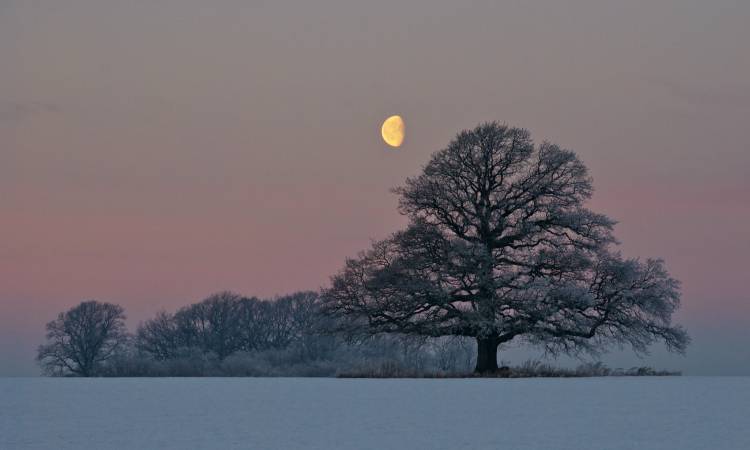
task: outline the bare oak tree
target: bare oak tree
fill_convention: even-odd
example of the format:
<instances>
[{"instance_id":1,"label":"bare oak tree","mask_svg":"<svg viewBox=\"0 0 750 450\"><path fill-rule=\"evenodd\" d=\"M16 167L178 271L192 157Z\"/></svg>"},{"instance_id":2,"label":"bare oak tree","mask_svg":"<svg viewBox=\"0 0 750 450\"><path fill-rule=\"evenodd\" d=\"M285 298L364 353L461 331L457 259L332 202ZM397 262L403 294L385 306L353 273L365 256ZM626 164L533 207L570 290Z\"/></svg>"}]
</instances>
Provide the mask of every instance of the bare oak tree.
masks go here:
<instances>
[{"instance_id":1,"label":"bare oak tree","mask_svg":"<svg viewBox=\"0 0 750 450\"><path fill-rule=\"evenodd\" d=\"M46 326L46 343L39 347L37 358L45 373L52 375L71 375L89 377L97 374L97 370L121 348L128 341L124 322L125 318L123 308L118 305L93 301L86 301L67 311L59 314L56 320L49 322Z\"/></svg>"},{"instance_id":2,"label":"bare oak tree","mask_svg":"<svg viewBox=\"0 0 750 450\"><path fill-rule=\"evenodd\" d=\"M393 332L431 336L462 335L477 339L477 373L497 370L497 346L518 338L556 352L595 351L610 343L628 343L637 351L645 351L648 345L661 338L671 350L683 351L689 340L683 328L671 324L672 313L679 307L679 283L670 277L661 260L625 260L608 248L616 242L612 235L613 221L584 207L593 190L586 168L574 153L550 143L534 144L527 130L488 123L458 134L446 149L436 152L419 177L407 179L405 185L394 190L400 197L400 211L411 219L408 227L346 262L345 268L332 279L331 287L323 292L323 309L337 318L337 330L354 332L363 328L372 334Z\"/></svg>"}]
</instances>

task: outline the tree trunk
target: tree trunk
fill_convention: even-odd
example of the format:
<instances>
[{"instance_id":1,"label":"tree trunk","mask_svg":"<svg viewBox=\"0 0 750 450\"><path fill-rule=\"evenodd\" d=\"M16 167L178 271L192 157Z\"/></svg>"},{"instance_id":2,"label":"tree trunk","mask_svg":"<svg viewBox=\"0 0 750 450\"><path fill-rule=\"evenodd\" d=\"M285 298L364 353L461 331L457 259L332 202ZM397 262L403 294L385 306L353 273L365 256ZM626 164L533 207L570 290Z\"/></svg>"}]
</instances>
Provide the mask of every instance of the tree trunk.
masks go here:
<instances>
[{"instance_id":1,"label":"tree trunk","mask_svg":"<svg viewBox=\"0 0 750 450\"><path fill-rule=\"evenodd\" d=\"M498 368L497 361L497 349L500 341L495 337L477 337L477 358L475 372L481 374L497 372Z\"/></svg>"}]
</instances>

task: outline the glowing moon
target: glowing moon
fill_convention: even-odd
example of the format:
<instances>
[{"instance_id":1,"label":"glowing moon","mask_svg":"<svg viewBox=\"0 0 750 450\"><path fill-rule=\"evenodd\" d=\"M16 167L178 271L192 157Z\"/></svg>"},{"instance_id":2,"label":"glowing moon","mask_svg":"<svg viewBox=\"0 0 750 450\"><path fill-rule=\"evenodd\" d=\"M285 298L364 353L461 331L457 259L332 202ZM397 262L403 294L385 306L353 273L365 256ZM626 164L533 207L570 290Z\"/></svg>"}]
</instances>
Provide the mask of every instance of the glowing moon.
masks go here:
<instances>
[{"instance_id":1,"label":"glowing moon","mask_svg":"<svg viewBox=\"0 0 750 450\"><path fill-rule=\"evenodd\" d=\"M405 131L405 125L403 119L398 115L394 115L387 118L383 123L381 129L382 138L389 146L398 147L403 143Z\"/></svg>"}]
</instances>

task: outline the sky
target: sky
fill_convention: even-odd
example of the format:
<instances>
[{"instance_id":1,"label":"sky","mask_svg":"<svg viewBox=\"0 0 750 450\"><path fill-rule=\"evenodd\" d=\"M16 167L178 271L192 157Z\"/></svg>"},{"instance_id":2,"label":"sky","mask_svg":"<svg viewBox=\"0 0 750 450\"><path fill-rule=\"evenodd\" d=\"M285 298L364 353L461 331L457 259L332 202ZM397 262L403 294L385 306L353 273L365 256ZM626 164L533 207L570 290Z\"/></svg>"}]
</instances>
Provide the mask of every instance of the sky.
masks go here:
<instances>
[{"instance_id":1,"label":"sky","mask_svg":"<svg viewBox=\"0 0 750 450\"><path fill-rule=\"evenodd\" d=\"M648 364L698 375L750 375L750 292L747 288L750 250L750 26L750 3L744 0L524 1L383 0L379 1L163 0L110 1L0 0L0 375L36 375L35 347L43 341L45 323L82 300L95 299L122 304L131 329L160 310L170 311L224 289L264 297L325 286L346 259L405 225L390 189L418 173L433 152L443 148L458 131L492 119L529 129L537 142L548 140L576 151L589 168L596 188L590 207L617 220L616 233L625 256L664 257L672 274L683 282L683 306L675 319L686 326L694 341L685 356L668 355L659 345L644 360L621 350L605 356L605 362L625 367ZM406 121L406 140L398 150L386 146L379 136L381 121L395 113ZM519 362L533 353L525 348L510 348L499 357Z\"/></svg>"}]
</instances>

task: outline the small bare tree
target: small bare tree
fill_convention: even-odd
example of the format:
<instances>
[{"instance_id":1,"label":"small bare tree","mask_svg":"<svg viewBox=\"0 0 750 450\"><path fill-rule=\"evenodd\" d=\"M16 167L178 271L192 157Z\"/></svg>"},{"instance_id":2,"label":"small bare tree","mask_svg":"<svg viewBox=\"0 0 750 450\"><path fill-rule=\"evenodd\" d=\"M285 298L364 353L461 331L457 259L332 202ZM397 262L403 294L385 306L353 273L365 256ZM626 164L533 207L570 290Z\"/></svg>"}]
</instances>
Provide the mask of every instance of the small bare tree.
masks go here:
<instances>
[{"instance_id":1,"label":"small bare tree","mask_svg":"<svg viewBox=\"0 0 750 450\"><path fill-rule=\"evenodd\" d=\"M183 342L184 347L199 347L205 352L213 352L220 360L242 348L242 339L240 315L243 298L240 295L226 291L214 294L200 302L181 309L173 316L176 322L177 332Z\"/></svg>"},{"instance_id":2,"label":"small bare tree","mask_svg":"<svg viewBox=\"0 0 750 450\"><path fill-rule=\"evenodd\" d=\"M135 338L136 348L141 351L151 355L158 360L164 360L177 357L184 344L178 332L177 325L173 315L167 312L161 311L153 318L138 326Z\"/></svg>"},{"instance_id":3,"label":"small bare tree","mask_svg":"<svg viewBox=\"0 0 750 450\"><path fill-rule=\"evenodd\" d=\"M291 344L302 340L305 335L311 333L316 319L316 309L317 293L308 291L302 291L280 297L269 303L270 308L267 309L266 314L262 319L269 330L269 348L286 348Z\"/></svg>"},{"instance_id":4,"label":"small bare tree","mask_svg":"<svg viewBox=\"0 0 750 450\"><path fill-rule=\"evenodd\" d=\"M84 302L66 312L59 314L56 320L49 322L46 326L46 336L47 342L39 347L37 358L45 374L61 376L70 375L89 377L97 374L97 370L121 348L126 344L128 337L126 332L124 311L121 306L92 300Z\"/></svg>"}]
</instances>

